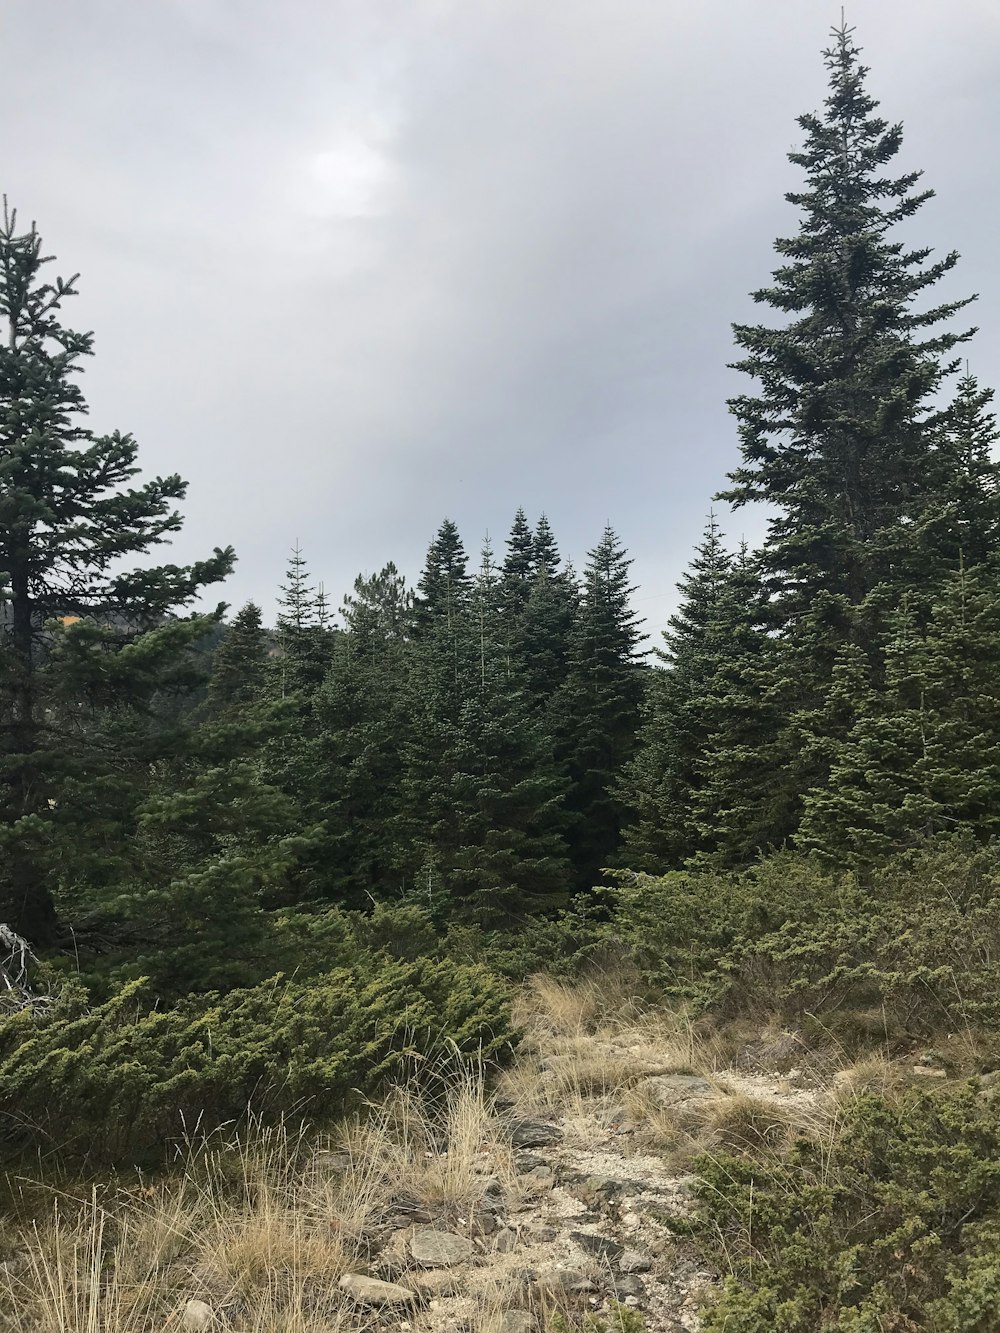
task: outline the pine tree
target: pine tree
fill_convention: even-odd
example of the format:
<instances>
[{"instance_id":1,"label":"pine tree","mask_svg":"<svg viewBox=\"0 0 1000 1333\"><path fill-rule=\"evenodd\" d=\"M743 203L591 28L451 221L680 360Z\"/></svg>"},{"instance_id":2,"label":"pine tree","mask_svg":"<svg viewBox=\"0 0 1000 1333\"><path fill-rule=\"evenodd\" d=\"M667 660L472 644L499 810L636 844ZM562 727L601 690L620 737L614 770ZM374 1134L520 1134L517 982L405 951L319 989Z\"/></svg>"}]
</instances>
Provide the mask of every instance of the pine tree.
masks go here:
<instances>
[{"instance_id":1,"label":"pine tree","mask_svg":"<svg viewBox=\"0 0 1000 1333\"><path fill-rule=\"evenodd\" d=\"M774 273L774 284L754 296L784 317L778 325L734 325L736 342L745 354L735 367L761 382L759 394L738 396L729 404L739 423L743 462L726 497L737 504L760 500L776 508L763 558L786 620L811 612L818 597L857 607L876 586L893 580L911 540L910 527L931 500L933 443L943 417L933 402L946 376L958 367L947 355L972 334L940 328L969 301L948 301L926 311L917 304L958 262L955 252L929 263L929 249L907 250L895 233L934 193L916 189L919 171L892 178L884 173L901 146L902 129L879 118L849 28L834 31L834 45L824 54L831 82L824 113L801 116L805 145L788 158L806 173L805 187L786 196L802 212L798 235L776 241L776 250L787 262Z\"/></svg>"},{"instance_id":2,"label":"pine tree","mask_svg":"<svg viewBox=\"0 0 1000 1333\"><path fill-rule=\"evenodd\" d=\"M631 868L657 873L680 865L705 846L697 824L693 801L710 737L719 725L715 695L719 671L732 663L736 627L732 622L733 559L725 548L715 514L711 515L691 566L678 585L683 600L664 634L664 647L654 650L663 666L650 675L636 753L624 771L618 793L632 820L624 835L623 859Z\"/></svg>"},{"instance_id":3,"label":"pine tree","mask_svg":"<svg viewBox=\"0 0 1000 1333\"><path fill-rule=\"evenodd\" d=\"M227 548L190 567L126 568L129 561L165 541L182 526L176 507L186 486L176 474L135 486L137 444L129 434L95 435L84 423L87 407L78 379L82 360L93 353L93 336L72 331L60 323L61 306L75 293L75 279L46 281L41 237L34 228L18 233L16 215L5 206L0 234L0 316L6 324L0 355L0 850L0 918L38 946L52 943L60 934L53 892L61 867L73 859L100 861L104 836L121 826L121 816L135 803L130 781L132 764L154 762L160 746L172 744L170 723L160 721L158 701L197 682L192 650L221 615L180 620L176 614L229 572L234 556ZM88 824L73 824L65 791L86 776L92 806ZM115 750L104 747L110 710L115 713Z\"/></svg>"},{"instance_id":4,"label":"pine tree","mask_svg":"<svg viewBox=\"0 0 1000 1333\"><path fill-rule=\"evenodd\" d=\"M466 553L457 527L451 520L445 519L428 551L424 569L418 583L418 594L415 600L415 624L420 633L427 632L442 621L450 628L466 606L470 587Z\"/></svg>"},{"instance_id":5,"label":"pine tree","mask_svg":"<svg viewBox=\"0 0 1000 1333\"><path fill-rule=\"evenodd\" d=\"M215 650L207 692L209 707L218 712L243 704L251 704L258 701L266 692L268 680L268 636L263 626L261 608L249 601L235 617Z\"/></svg>"},{"instance_id":6,"label":"pine tree","mask_svg":"<svg viewBox=\"0 0 1000 1333\"><path fill-rule=\"evenodd\" d=\"M985 840L1000 833L1000 603L995 566L985 564L970 572L962 569L947 578L933 603L928 623L905 601L897 613L886 648L884 686L856 649L841 658L836 688L855 719L847 736L837 749L828 786L809 793L798 842L839 862L870 864L941 832L966 827Z\"/></svg>"},{"instance_id":7,"label":"pine tree","mask_svg":"<svg viewBox=\"0 0 1000 1333\"><path fill-rule=\"evenodd\" d=\"M641 619L631 610L629 571L631 562L610 525L597 546L589 552L583 578L582 599L571 639L568 675L553 708L559 754L571 783L566 805L575 821L571 847L577 886L582 889L593 887L602 869L610 865L618 846L623 812L615 793L618 777L634 753L643 691L643 671L638 658Z\"/></svg>"},{"instance_id":8,"label":"pine tree","mask_svg":"<svg viewBox=\"0 0 1000 1333\"><path fill-rule=\"evenodd\" d=\"M889 168L901 147L902 129L879 118L850 29L842 25L825 57L831 83L823 112L800 117L804 146L788 156L805 174L804 186L786 197L801 211L798 234L775 243L783 262L755 299L779 315L775 324L736 325L735 339L743 354L735 367L758 381L758 389L729 403L739 423L742 460L724 497L737 505L759 500L772 507L768 538L759 557L768 591L768 630L780 640L766 648L780 674L768 683L756 678L775 729L760 736L760 764L773 763L775 825L753 839L777 846L794 828L803 792L823 787L828 775L823 746L815 743L817 726L834 724L827 708L834 666L847 642L869 650L882 640L885 621L902 590L921 578L932 586L940 572L924 559L944 489L954 491L947 431L957 415L939 400L946 380L960 365L951 355L974 331L954 331L949 322L969 301L953 300L926 307L930 292L957 264L955 252L932 261L929 249L907 249L898 233L933 193L918 187L920 172L892 176ZM737 809L743 795L716 791L723 807Z\"/></svg>"}]
</instances>

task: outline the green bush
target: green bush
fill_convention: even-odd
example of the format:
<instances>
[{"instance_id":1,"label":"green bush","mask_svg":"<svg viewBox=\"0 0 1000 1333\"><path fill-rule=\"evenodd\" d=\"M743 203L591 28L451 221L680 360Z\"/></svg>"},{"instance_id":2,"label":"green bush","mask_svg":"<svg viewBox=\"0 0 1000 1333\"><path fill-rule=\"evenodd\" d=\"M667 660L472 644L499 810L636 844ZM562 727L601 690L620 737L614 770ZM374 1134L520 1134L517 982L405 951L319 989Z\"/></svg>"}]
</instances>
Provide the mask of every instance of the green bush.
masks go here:
<instances>
[{"instance_id":1,"label":"green bush","mask_svg":"<svg viewBox=\"0 0 1000 1333\"><path fill-rule=\"evenodd\" d=\"M724 1253L731 1269L720 1298L705 1317L704 1333L811 1333L820 1328L850 1333L935 1329L937 1333L994 1333L1000 1296L1000 1101L969 1086L954 1094L912 1094L897 1105L874 1096L858 1099L832 1142L799 1141L786 1157L767 1163L725 1154L699 1161L698 1209L692 1229L715 1260Z\"/></svg>"},{"instance_id":2,"label":"green bush","mask_svg":"<svg viewBox=\"0 0 1000 1333\"><path fill-rule=\"evenodd\" d=\"M802 856L778 855L745 872L680 871L658 878L645 875L622 875L606 935L633 956L650 985L727 1018L767 1008L798 1024L813 1021L836 1028L839 1016L865 1009L878 1010L890 1029L915 1035L970 1026L1000 1028L1000 847L975 848L957 840L900 858L862 880Z\"/></svg>"},{"instance_id":3,"label":"green bush","mask_svg":"<svg viewBox=\"0 0 1000 1333\"><path fill-rule=\"evenodd\" d=\"M151 1008L142 982L127 983L108 1001L91 1008L83 988L68 987L50 1010L26 1011L0 1017L0 1118L9 1148L52 1147L69 1156L87 1155L103 1161L135 1160L179 1133L238 1119L251 1110L267 1117L294 1111L324 1120L342 1113L351 1103L439 1051L499 1058L512 1044L508 996L493 976L480 967L427 960L407 963L374 957L301 983L279 976L252 988L192 997L166 1009Z\"/></svg>"}]
</instances>

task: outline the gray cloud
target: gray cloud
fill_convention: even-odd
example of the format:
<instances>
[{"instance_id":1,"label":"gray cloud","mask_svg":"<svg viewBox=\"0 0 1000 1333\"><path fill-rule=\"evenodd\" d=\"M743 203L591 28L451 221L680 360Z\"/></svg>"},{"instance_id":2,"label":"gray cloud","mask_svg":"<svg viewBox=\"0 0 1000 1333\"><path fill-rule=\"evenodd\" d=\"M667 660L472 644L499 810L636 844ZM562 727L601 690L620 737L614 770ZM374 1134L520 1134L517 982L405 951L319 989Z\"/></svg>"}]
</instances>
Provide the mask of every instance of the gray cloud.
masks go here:
<instances>
[{"instance_id":1,"label":"gray cloud","mask_svg":"<svg viewBox=\"0 0 1000 1333\"><path fill-rule=\"evenodd\" d=\"M97 331L97 356L86 377L95 427L133 429L149 472L180 470L192 483L179 559L231 540L241 559L225 597L271 602L291 542L300 540L314 572L337 598L358 572L392 558L413 574L441 517L453 516L473 548L487 528L500 546L515 506L548 511L562 544L579 561L610 518L635 555L643 611L661 625L712 496L737 454L724 399L734 390L729 323L752 309L747 292L768 278L773 237L795 226L782 195L797 179L783 155L798 139L795 116L820 104L825 86L819 52L840 0L533 0L169 0L139 5L123 0L8 4L0 21L6 71L4 188L25 214L36 217L61 270L83 272L73 320ZM1000 23L993 0L858 0L850 7L887 117L906 121L903 164L922 167L939 196L914 222L915 235L964 254L953 290L982 292L971 359L983 381L1000 380L1000 267L993 238ZM731 536L759 534L759 515L726 519Z\"/></svg>"}]
</instances>

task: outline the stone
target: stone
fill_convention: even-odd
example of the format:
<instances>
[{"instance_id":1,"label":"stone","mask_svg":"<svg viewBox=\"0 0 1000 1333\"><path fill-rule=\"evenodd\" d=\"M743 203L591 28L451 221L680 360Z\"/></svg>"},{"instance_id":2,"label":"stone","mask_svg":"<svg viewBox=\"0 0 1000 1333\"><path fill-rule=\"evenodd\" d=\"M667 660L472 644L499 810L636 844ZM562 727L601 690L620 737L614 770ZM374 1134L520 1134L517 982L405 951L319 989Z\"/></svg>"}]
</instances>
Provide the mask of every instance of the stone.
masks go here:
<instances>
[{"instance_id":1,"label":"stone","mask_svg":"<svg viewBox=\"0 0 1000 1333\"><path fill-rule=\"evenodd\" d=\"M556 1126L542 1121L525 1119L517 1121L512 1125L510 1135L512 1146L516 1148L535 1148L552 1146L562 1141L564 1135Z\"/></svg>"},{"instance_id":2,"label":"stone","mask_svg":"<svg viewBox=\"0 0 1000 1333\"><path fill-rule=\"evenodd\" d=\"M514 1164L515 1168L518 1173L526 1173L531 1171L538 1167L547 1165L544 1159L534 1154L525 1152L516 1154L514 1158Z\"/></svg>"},{"instance_id":3,"label":"stone","mask_svg":"<svg viewBox=\"0 0 1000 1333\"><path fill-rule=\"evenodd\" d=\"M557 1232L554 1228L547 1226L532 1225L528 1228L531 1239L534 1243L543 1244L551 1243L557 1239Z\"/></svg>"},{"instance_id":4,"label":"stone","mask_svg":"<svg viewBox=\"0 0 1000 1333\"><path fill-rule=\"evenodd\" d=\"M495 1325L491 1326L490 1333L533 1333L535 1322L532 1316L526 1310L512 1309L504 1312L500 1319Z\"/></svg>"},{"instance_id":5,"label":"stone","mask_svg":"<svg viewBox=\"0 0 1000 1333\"><path fill-rule=\"evenodd\" d=\"M625 1250L618 1260L618 1267L621 1273L634 1274L648 1272L652 1266L652 1257L637 1250Z\"/></svg>"},{"instance_id":6,"label":"stone","mask_svg":"<svg viewBox=\"0 0 1000 1333\"><path fill-rule=\"evenodd\" d=\"M473 1246L469 1239L451 1232L439 1231L429 1227L415 1227L410 1236L410 1252L415 1262L426 1268L446 1267L465 1262L472 1258Z\"/></svg>"},{"instance_id":7,"label":"stone","mask_svg":"<svg viewBox=\"0 0 1000 1333\"><path fill-rule=\"evenodd\" d=\"M584 1273L577 1270L554 1270L539 1274L537 1284L540 1290L544 1293L557 1297L561 1294L570 1294L575 1295L596 1293L599 1289L596 1283Z\"/></svg>"},{"instance_id":8,"label":"stone","mask_svg":"<svg viewBox=\"0 0 1000 1333\"><path fill-rule=\"evenodd\" d=\"M186 1303L181 1313L180 1320L181 1326L192 1333L199 1333L203 1330L210 1328L215 1320L215 1313L210 1305L199 1299L190 1299Z\"/></svg>"},{"instance_id":9,"label":"stone","mask_svg":"<svg viewBox=\"0 0 1000 1333\"><path fill-rule=\"evenodd\" d=\"M616 1279L614 1285L616 1299L624 1300L630 1297L640 1302L646 1298L646 1288L640 1277L633 1274L625 1274Z\"/></svg>"},{"instance_id":10,"label":"stone","mask_svg":"<svg viewBox=\"0 0 1000 1333\"><path fill-rule=\"evenodd\" d=\"M457 1295L460 1289L460 1282L457 1275L447 1270L416 1270L406 1275L406 1283L415 1294L427 1301Z\"/></svg>"},{"instance_id":11,"label":"stone","mask_svg":"<svg viewBox=\"0 0 1000 1333\"><path fill-rule=\"evenodd\" d=\"M579 1201L589 1206L604 1205L622 1193L624 1187L621 1182L602 1176L594 1175L566 1183L566 1192Z\"/></svg>"},{"instance_id":12,"label":"stone","mask_svg":"<svg viewBox=\"0 0 1000 1333\"><path fill-rule=\"evenodd\" d=\"M372 1307L381 1307L413 1304L415 1299L414 1291L396 1284L384 1281L361 1274L349 1273L342 1276L339 1282L340 1289L360 1304Z\"/></svg>"},{"instance_id":13,"label":"stone","mask_svg":"<svg viewBox=\"0 0 1000 1333\"><path fill-rule=\"evenodd\" d=\"M625 1252L623 1246L609 1238L589 1232L571 1231L569 1238L588 1253L608 1262L613 1262L619 1259Z\"/></svg>"},{"instance_id":14,"label":"stone","mask_svg":"<svg viewBox=\"0 0 1000 1333\"><path fill-rule=\"evenodd\" d=\"M936 1078L947 1078L947 1071L941 1068L925 1065L917 1065L912 1068L912 1073L917 1076Z\"/></svg>"},{"instance_id":15,"label":"stone","mask_svg":"<svg viewBox=\"0 0 1000 1333\"><path fill-rule=\"evenodd\" d=\"M704 1100L718 1095L712 1084L700 1076L680 1074L668 1074L642 1079L636 1087L649 1094L658 1106L664 1109L683 1109L698 1101Z\"/></svg>"},{"instance_id":16,"label":"stone","mask_svg":"<svg viewBox=\"0 0 1000 1333\"><path fill-rule=\"evenodd\" d=\"M516 1231L511 1228L503 1228L496 1236L494 1242L494 1250L498 1253L508 1253L514 1250L518 1243L518 1236Z\"/></svg>"}]
</instances>

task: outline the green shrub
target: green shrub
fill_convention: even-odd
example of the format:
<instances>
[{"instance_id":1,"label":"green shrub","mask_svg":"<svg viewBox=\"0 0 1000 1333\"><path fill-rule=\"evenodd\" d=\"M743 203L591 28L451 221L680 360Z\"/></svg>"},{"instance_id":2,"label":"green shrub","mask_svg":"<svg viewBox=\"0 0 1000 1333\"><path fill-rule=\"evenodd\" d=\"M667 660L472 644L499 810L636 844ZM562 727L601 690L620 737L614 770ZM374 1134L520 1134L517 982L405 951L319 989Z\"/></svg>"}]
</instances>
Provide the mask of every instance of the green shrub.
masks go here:
<instances>
[{"instance_id":1,"label":"green shrub","mask_svg":"<svg viewBox=\"0 0 1000 1333\"><path fill-rule=\"evenodd\" d=\"M70 1156L88 1155L107 1162L136 1159L182 1131L238 1119L251 1110L268 1117L294 1112L327 1119L439 1050L497 1058L511 1045L509 998L496 979L482 968L428 960L405 962L373 958L300 983L279 976L252 988L192 997L167 1009L151 1009L142 982L129 983L103 1004L91 1008L84 990L69 987L51 1009L0 1017L0 1117L10 1148L49 1145Z\"/></svg>"},{"instance_id":2,"label":"green shrub","mask_svg":"<svg viewBox=\"0 0 1000 1333\"><path fill-rule=\"evenodd\" d=\"M996 1329L1000 1279L1000 1101L967 1087L954 1094L911 1094L898 1105L873 1096L858 1099L832 1142L800 1141L787 1156L768 1163L726 1154L699 1161L698 1208L693 1230L715 1259L723 1252L731 1268L721 1297L704 1320L705 1333L811 1333L820 1328L852 1333L933 1329L940 1333L990 1333Z\"/></svg>"},{"instance_id":3,"label":"green shrub","mask_svg":"<svg viewBox=\"0 0 1000 1333\"><path fill-rule=\"evenodd\" d=\"M862 881L852 873L833 870L804 856L778 855L745 872L679 871L660 878L630 874L621 878L607 935L632 954L650 985L728 1018L766 1008L797 1024L812 1020L835 1028L839 1014L877 1008L890 1029L915 1035L967 1027L1000 1028L1000 848L973 848L958 840L898 859Z\"/></svg>"}]
</instances>

